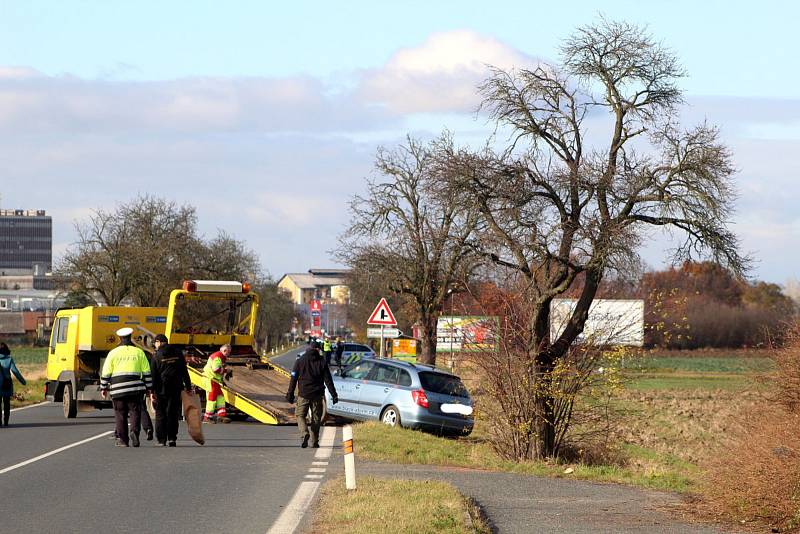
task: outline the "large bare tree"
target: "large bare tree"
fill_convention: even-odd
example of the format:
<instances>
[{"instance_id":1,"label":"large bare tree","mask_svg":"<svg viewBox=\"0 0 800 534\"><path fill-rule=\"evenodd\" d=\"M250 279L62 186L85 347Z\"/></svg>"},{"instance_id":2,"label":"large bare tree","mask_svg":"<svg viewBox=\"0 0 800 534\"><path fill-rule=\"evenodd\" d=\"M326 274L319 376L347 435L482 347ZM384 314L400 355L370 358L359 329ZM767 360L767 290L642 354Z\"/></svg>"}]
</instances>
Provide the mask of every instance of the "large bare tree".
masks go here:
<instances>
[{"instance_id":1,"label":"large bare tree","mask_svg":"<svg viewBox=\"0 0 800 534\"><path fill-rule=\"evenodd\" d=\"M686 237L675 253L679 260L701 255L719 262L740 274L748 262L740 253L736 236L727 228L735 195L730 179L734 172L729 151L720 140L716 129L706 124L683 130L676 123L682 98L677 82L684 74L675 56L641 28L622 22L604 21L580 28L563 44L561 65L541 65L530 70L507 71L496 68L480 88L483 99L482 109L496 122L498 135L508 133L510 142L504 150L489 148L476 151L442 143L440 164L449 172L437 173L443 191L469 198L481 215L481 254L499 268L523 279L530 304L527 343L522 357L527 359L528 376L509 377L510 383L531 383L534 411L519 415L516 425L534 430L536 444L533 456L545 457L557 455L556 421L565 407L552 382L554 370L568 357L570 347L582 332L601 280L610 270L624 271L637 260L636 248L658 227L678 231ZM549 328L551 301L571 288L580 287L577 305L560 337L551 340Z\"/></svg>"},{"instance_id":2,"label":"large bare tree","mask_svg":"<svg viewBox=\"0 0 800 534\"><path fill-rule=\"evenodd\" d=\"M72 292L86 295L107 305L118 305L129 302L139 306L166 306L170 291L178 286L183 279L200 278L231 279L256 281L260 273L257 256L241 242L222 231L213 239L207 241L197 233L195 208L187 205L180 206L166 200L149 196L140 196L110 211L96 210L87 221L75 223L79 239L64 253L57 270Z\"/></svg>"},{"instance_id":3,"label":"large bare tree","mask_svg":"<svg viewBox=\"0 0 800 534\"><path fill-rule=\"evenodd\" d=\"M422 327L421 362L434 363L436 358L436 327L443 303L449 293L462 287L477 263L468 245L477 221L475 209L458 199L440 194L430 187L436 168L431 146L409 138L406 144L392 151L379 149L376 160L376 169L383 179L368 182L368 194L364 197L356 196L351 203L352 219L350 226L342 237L337 256L351 266L354 273L378 271L391 291L408 296L414 303L416 320Z\"/></svg>"}]
</instances>

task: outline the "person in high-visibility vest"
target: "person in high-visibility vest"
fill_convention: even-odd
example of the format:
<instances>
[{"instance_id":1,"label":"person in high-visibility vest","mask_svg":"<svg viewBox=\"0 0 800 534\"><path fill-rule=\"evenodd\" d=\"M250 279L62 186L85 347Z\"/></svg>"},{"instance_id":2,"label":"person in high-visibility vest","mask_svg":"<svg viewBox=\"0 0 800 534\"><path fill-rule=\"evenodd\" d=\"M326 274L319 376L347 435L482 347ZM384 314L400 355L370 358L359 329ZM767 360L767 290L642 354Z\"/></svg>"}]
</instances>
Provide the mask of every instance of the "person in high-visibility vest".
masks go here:
<instances>
[{"instance_id":1,"label":"person in high-visibility vest","mask_svg":"<svg viewBox=\"0 0 800 534\"><path fill-rule=\"evenodd\" d=\"M120 340L120 345L109 352L105 360L100 377L100 389L102 397L106 398L110 394L115 412L116 434L116 446L127 447L131 444L135 447L139 447L140 421L144 393L152 395L152 378L150 364L144 352L133 344L131 337L133 332L132 328L126 327L115 331ZM129 437L128 430L128 419L130 415L131 431Z\"/></svg>"},{"instance_id":2,"label":"person in high-visibility vest","mask_svg":"<svg viewBox=\"0 0 800 534\"><path fill-rule=\"evenodd\" d=\"M330 338L326 336L323 343L323 355L325 359L326 365L330 365L331 358L332 352L332 344Z\"/></svg>"},{"instance_id":3,"label":"person in high-visibility vest","mask_svg":"<svg viewBox=\"0 0 800 534\"><path fill-rule=\"evenodd\" d=\"M231 422L227 415L224 395L221 388L222 382L226 372L225 365L226 358L230 356L232 348L230 344L226 344L221 346L219 351L213 353L209 357L204 368L204 374L210 381L210 389L207 393L206 407L203 419L203 423L215 423L217 422L228 423Z\"/></svg>"}]
</instances>

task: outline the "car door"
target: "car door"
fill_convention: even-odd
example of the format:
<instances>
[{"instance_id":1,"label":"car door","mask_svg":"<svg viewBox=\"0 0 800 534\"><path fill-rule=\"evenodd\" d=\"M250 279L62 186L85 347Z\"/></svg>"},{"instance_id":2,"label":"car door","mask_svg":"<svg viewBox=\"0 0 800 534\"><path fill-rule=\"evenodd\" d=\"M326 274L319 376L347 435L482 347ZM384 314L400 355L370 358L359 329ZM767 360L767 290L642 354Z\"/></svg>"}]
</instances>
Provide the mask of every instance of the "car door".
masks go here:
<instances>
[{"instance_id":1,"label":"car door","mask_svg":"<svg viewBox=\"0 0 800 534\"><path fill-rule=\"evenodd\" d=\"M336 405L329 405L329 412L334 414L357 419L363 419L365 418L359 405L359 401L362 387L374 366L374 361L363 361L345 370L335 383L337 390L339 401Z\"/></svg>"},{"instance_id":2,"label":"car door","mask_svg":"<svg viewBox=\"0 0 800 534\"><path fill-rule=\"evenodd\" d=\"M376 362L361 389L361 394L359 402L360 408L367 419L379 419L381 411L384 405L386 399L398 382L399 368L384 363Z\"/></svg>"}]
</instances>

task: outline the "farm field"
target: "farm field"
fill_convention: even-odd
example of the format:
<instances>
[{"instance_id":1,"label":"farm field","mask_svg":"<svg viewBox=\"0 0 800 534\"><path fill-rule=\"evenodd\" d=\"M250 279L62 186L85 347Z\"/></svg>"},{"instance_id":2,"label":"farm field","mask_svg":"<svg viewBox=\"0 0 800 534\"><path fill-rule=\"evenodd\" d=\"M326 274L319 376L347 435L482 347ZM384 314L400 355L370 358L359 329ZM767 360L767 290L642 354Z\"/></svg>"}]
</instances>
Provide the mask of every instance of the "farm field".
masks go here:
<instances>
[{"instance_id":1,"label":"farm field","mask_svg":"<svg viewBox=\"0 0 800 534\"><path fill-rule=\"evenodd\" d=\"M453 440L407 430L389 431L381 425L373 423L356 425L356 432L362 455L372 460L457 466L626 483L657 489L685 492L698 492L703 472L703 463L723 445L743 412L764 401L770 389L769 375L775 367L767 351L699 351L695 353L660 353L626 361L625 386L611 401L616 413L610 448L596 454L583 463L513 462L501 459L491 448L489 438L478 414L475 431L470 437ZM564 470L571 466L574 471L567 475Z\"/></svg>"}]
</instances>

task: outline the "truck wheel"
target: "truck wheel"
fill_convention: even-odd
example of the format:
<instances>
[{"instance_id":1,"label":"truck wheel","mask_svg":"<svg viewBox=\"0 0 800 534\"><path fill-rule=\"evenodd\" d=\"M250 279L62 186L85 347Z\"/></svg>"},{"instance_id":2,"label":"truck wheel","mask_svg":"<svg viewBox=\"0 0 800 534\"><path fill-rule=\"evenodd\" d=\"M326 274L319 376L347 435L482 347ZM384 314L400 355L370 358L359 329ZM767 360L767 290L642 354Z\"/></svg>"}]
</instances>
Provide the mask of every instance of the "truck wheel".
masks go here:
<instances>
[{"instance_id":1,"label":"truck wheel","mask_svg":"<svg viewBox=\"0 0 800 534\"><path fill-rule=\"evenodd\" d=\"M68 382L64 384L62 403L63 407L63 411L65 418L76 418L77 412L77 401L74 395L72 384Z\"/></svg>"}]
</instances>

